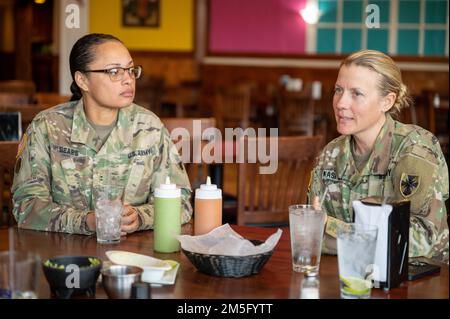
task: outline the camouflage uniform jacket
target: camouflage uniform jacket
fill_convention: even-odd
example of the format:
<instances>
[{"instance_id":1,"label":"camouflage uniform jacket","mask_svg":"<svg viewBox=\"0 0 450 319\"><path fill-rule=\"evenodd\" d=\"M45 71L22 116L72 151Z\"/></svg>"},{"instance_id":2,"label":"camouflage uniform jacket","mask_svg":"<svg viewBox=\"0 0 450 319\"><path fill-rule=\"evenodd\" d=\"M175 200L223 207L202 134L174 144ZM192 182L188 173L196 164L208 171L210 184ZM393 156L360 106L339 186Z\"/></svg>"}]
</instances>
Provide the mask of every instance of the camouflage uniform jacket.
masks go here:
<instances>
[{"instance_id":1,"label":"camouflage uniform jacket","mask_svg":"<svg viewBox=\"0 0 450 319\"><path fill-rule=\"evenodd\" d=\"M119 110L117 124L103 146L92 126L87 122L82 100L59 105L38 114L28 128L19 148L12 189L14 206L13 212L20 228L82 234L93 234L86 227L86 214L94 210L92 190L99 186L111 184L125 187L124 200L137 210L140 221L139 230L149 229L153 227L154 207L154 189L164 182L166 175L182 190L182 223L190 220L192 213L190 201L191 189L187 175L176 148L171 141L169 133L155 114L135 104Z\"/></svg>"},{"instance_id":2,"label":"camouflage uniform jacket","mask_svg":"<svg viewBox=\"0 0 450 319\"><path fill-rule=\"evenodd\" d=\"M328 194L324 203L324 208L329 216L333 217L345 222L352 222L353 218L352 202L368 196L382 196L397 199L408 199L411 203L410 234L410 246L409 253L410 257L424 256L448 263L448 252L449 246L447 218L445 202L448 198L448 168L437 138L427 131L417 126L403 124L393 120L388 114L387 119L376 140L374 148L366 164L360 173L357 169L351 151L351 136L341 136L332 141L324 148L312 173L312 178L308 195L310 202L314 196L321 196L327 187Z\"/></svg>"}]
</instances>

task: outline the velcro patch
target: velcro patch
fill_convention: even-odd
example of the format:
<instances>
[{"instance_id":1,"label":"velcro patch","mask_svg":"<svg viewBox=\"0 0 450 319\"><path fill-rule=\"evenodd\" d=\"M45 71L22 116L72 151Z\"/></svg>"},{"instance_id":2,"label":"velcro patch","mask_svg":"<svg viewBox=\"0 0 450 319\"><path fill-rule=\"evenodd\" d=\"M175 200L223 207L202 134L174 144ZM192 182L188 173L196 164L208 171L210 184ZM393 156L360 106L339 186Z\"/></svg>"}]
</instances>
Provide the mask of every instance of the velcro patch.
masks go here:
<instances>
[{"instance_id":1,"label":"velcro patch","mask_svg":"<svg viewBox=\"0 0 450 319\"><path fill-rule=\"evenodd\" d=\"M146 149L141 149L135 150L131 152L128 154L128 158L130 159L137 156L149 156L153 154L154 152L153 148L150 148Z\"/></svg>"},{"instance_id":2,"label":"velcro patch","mask_svg":"<svg viewBox=\"0 0 450 319\"><path fill-rule=\"evenodd\" d=\"M322 175L322 180L329 180L336 181L338 180L336 172L334 170L326 169L327 170L323 170Z\"/></svg>"},{"instance_id":3,"label":"velcro patch","mask_svg":"<svg viewBox=\"0 0 450 319\"><path fill-rule=\"evenodd\" d=\"M405 199L411 196L419 189L420 185L420 176L416 175L412 175L404 173L402 173L400 180L400 186L399 184L401 196L402 195Z\"/></svg>"},{"instance_id":4,"label":"velcro patch","mask_svg":"<svg viewBox=\"0 0 450 319\"><path fill-rule=\"evenodd\" d=\"M52 145L52 150L57 153L65 155L74 156L76 156L75 157L79 155L79 150L64 146L56 145Z\"/></svg>"}]
</instances>

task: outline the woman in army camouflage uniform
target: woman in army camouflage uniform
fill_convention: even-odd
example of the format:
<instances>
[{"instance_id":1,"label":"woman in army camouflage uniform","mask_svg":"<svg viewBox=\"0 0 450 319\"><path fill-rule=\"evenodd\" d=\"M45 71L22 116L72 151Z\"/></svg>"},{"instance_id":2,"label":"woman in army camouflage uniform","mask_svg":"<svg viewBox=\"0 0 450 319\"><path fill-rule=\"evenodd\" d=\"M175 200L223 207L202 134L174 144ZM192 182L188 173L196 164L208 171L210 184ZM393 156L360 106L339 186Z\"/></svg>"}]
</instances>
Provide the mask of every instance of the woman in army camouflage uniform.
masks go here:
<instances>
[{"instance_id":1,"label":"woman in army camouflage uniform","mask_svg":"<svg viewBox=\"0 0 450 319\"><path fill-rule=\"evenodd\" d=\"M120 40L110 35L100 34L89 34L79 39L73 46L70 56L70 69L73 80L71 87L73 95L71 102L59 105L38 114L28 128L19 148L13 186L14 215L20 228L83 234L93 234L95 230L95 217L93 211L93 190L103 185L118 185L124 187L124 210L122 218L122 234L153 228L153 192L168 177L182 189L182 221L187 223L193 211L189 201L191 190L186 172L176 149L170 139L169 133L155 114L133 103L136 79L141 75L141 66L135 66L129 52Z\"/></svg>"},{"instance_id":2,"label":"woman in army camouflage uniform","mask_svg":"<svg viewBox=\"0 0 450 319\"><path fill-rule=\"evenodd\" d=\"M335 225L341 222L351 222L353 218L352 201L369 196L379 196L411 200L410 237L409 257L424 256L448 263L448 229L445 202L448 198L448 168L437 138L424 129L414 125L406 125L394 120L391 116L410 104L410 98L402 81L400 69L390 57L378 51L364 50L350 55L341 64L334 91L333 106L338 132L343 135L328 144L323 150L313 171L309 192L309 198L315 206L319 206L318 199L327 190L328 194L322 208L328 213L327 230L335 229ZM324 249L325 253L336 253L336 247L333 231L326 231Z\"/></svg>"}]
</instances>

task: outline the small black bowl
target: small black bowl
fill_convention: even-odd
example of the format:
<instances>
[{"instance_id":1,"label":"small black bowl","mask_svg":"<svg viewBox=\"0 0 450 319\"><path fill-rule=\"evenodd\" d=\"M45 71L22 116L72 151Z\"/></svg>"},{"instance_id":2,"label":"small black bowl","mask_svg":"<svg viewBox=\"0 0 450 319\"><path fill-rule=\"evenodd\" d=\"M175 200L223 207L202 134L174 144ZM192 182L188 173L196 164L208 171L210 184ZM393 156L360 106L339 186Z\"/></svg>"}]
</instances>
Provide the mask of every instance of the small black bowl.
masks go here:
<instances>
[{"instance_id":1,"label":"small black bowl","mask_svg":"<svg viewBox=\"0 0 450 319\"><path fill-rule=\"evenodd\" d=\"M45 260L42 264L43 270L50 287L52 294L58 298L63 299L68 299L75 295L85 294L89 297L93 297L95 294L97 280L99 276L102 263L100 259L94 256L59 256ZM95 265L91 265L91 260L96 261ZM77 273L79 270L79 278Z\"/></svg>"}]
</instances>

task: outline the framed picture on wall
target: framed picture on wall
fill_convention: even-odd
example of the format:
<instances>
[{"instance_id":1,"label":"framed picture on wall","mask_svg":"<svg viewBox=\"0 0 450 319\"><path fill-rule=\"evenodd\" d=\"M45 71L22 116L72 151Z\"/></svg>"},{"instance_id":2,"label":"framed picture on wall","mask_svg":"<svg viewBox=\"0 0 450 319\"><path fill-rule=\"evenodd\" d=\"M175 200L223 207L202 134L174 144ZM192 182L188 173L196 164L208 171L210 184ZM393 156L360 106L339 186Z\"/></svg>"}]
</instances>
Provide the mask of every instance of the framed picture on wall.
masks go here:
<instances>
[{"instance_id":1,"label":"framed picture on wall","mask_svg":"<svg viewBox=\"0 0 450 319\"><path fill-rule=\"evenodd\" d=\"M123 26L138 27L159 27L160 23L160 0L122 0L122 20Z\"/></svg>"}]
</instances>

